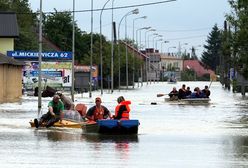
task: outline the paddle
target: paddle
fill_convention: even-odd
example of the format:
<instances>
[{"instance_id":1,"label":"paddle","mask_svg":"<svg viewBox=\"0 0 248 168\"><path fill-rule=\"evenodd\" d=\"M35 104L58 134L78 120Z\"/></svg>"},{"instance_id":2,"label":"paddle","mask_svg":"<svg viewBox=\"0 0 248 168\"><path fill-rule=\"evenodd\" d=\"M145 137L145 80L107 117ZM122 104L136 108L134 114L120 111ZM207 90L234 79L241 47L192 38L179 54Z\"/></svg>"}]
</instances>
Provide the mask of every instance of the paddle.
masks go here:
<instances>
[{"instance_id":1,"label":"paddle","mask_svg":"<svg viewBox=\"0 0 248 168\"><path fill-rule=\"evenodd\" d=\"M211 81L208 88L210 89L211 83L212 85L213 80L211 80Z\"/></svg>"},{"instance_id":2,"label":"paddle","mask_svg":"<svg viewBox=\"0 0 248 168\"><path fill-rule=\"evenodd\" d=\"M157 97L161 97L169 94L157 94Z\"/></svg>"}]
</instances>

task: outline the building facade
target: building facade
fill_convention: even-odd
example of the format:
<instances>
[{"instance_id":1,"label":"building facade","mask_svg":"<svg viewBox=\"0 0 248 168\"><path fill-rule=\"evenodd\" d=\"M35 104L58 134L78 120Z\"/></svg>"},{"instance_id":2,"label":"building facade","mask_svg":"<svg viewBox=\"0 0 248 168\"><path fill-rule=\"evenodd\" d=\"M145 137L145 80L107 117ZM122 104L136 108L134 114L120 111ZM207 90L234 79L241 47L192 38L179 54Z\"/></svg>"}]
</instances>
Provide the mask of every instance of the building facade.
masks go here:
<instances>
[{"instance_id":1,"label":"building facade","mask_svg":"<svg viewBox=\"0 0 248 168\"><path fill-rule=\"evenodd\" d=\"M7 57L6 54L8 50L13 50L14 48L14 38L17 38L19 35L18 27L17 23L16 14L12 12L0 12L0 103L13 102L19 101L19 100L22 95L22 68L24 64L23 63L12 58Z\"/></svg>"}]
</instances>

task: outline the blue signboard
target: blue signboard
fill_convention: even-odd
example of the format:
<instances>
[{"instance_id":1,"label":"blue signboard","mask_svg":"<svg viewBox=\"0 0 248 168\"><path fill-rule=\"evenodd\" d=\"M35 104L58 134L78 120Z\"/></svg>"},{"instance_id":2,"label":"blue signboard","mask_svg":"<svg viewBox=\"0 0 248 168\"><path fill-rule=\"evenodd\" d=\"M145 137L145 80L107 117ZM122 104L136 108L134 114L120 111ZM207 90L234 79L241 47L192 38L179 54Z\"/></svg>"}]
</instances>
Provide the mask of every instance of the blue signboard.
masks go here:
<instances>
[{"instance_id":1,"label":"blue signboard","mask_svg":"<svg viewBox=\"0 0 248 168\"><path fill-rule=\"evenodd\" d=\"M41 71L42 76L43 75L55 77L62 77L62 71ZM27 72L29 71L24 71L24 76L30 76L35 77L36 76L37 77L39 73L39 71L33 71Z\"/></svg>"},{"instance_id":2,"label":"blue signboard","mask_svg":"<svg viewBox=\"0 0 248 168\"><path fill-rule=\"evenodd\" d=\"M14 57L12 58L30 59L35 59L39 58L39 52L29 51L7 51L7 56ZM58 52L52 51L50 52L42 52L42 58L51 59L61 59L68 60L72 59L72 52L66 52L62 51Z\"/></svg>"}]
</instances>

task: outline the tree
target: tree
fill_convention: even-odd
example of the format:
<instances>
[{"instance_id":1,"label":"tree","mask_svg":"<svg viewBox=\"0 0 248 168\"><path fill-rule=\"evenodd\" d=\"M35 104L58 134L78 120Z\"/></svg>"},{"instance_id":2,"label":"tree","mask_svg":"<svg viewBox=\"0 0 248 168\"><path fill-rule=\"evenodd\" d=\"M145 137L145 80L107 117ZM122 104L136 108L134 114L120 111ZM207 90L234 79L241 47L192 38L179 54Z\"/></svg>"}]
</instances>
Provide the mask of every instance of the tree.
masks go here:
<instances>
[{"instance_id":1,"label":"tree","mask_svg":"<svg viewBox=\"0 0 248 168\"><path fill-rule=\"evenodd\" d=\"M201 58L201 61L213 70L216 71L216 69L220 62L220 56L221 42L222 34L220 30L218 28L216 24L215 24L211 32L208 37L207 42L206 40L207 44L205 45L204 46L205 50L204 51Z\"/></svg>"},{"instance_id":2,"label":"tree","mask_svg":"<svg viewBox=\"0 0 248 168\"><path fill-rule=\"evenodd\" d=\"M229 0L230 5L233 10L231 14L227 15L227 19L232 27L231 27L234 32L233 35L233 41L232 45L233 53L233 61L236 62L236 66L239 67L238 70L240 72L247 78L248 78L248 59L247 54L248 56L248 47L247 43L248 35L248 8L248 1L246 0Z\"/></svg>"}]
</instances>

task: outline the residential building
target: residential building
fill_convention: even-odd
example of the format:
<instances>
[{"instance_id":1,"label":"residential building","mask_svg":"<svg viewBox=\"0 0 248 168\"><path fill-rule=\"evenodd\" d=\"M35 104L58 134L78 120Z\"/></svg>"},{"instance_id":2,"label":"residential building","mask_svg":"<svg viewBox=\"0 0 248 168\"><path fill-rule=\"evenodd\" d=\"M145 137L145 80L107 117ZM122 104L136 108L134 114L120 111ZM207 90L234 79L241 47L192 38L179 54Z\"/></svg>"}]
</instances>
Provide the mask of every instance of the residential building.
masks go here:
<instances>
[{"instance_id":1,"label":"residential building","mask_svg":"<svg viewBox=\"0 0 248 168\"><path fill-rule=\"evenodd\" d=\"M16 14L12 12L0 12L0 103L13 102L19 101L21 96L22 96L22 68L24 64L24 63L16 60L12 58L6 56L7 51L9 50L13 50L14 48L14 38L17 38L19 35L18 27L17 23Z\"/></svg>"}]
</instances>

